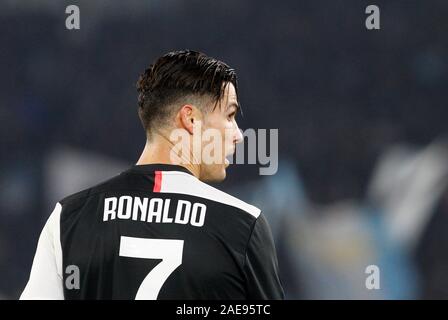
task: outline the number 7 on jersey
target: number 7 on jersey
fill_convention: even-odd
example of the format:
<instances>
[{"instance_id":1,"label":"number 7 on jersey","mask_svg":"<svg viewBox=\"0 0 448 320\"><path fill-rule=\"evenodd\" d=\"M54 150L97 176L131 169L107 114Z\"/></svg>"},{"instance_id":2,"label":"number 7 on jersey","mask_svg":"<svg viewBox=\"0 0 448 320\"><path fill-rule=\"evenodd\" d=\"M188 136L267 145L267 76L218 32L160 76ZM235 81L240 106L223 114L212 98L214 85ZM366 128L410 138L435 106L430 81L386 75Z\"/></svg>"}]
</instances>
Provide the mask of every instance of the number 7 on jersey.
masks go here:
<instances>
[{"instance_id":1,"label":"number 7 on jersey","mask_svg":"<svg viewBox=\"0 0 448 320\"><path fill-rule=\"evenodd\" d=\"M120 248L119 255L125 257L151 259L161 259L163 260L150 271L141 284L137 292L135 299L138 300L156 300L162 286L175 269L182 264L184 240L162 239L155 239L121 236L120 243Z\"/></svg>"}]
</instances>

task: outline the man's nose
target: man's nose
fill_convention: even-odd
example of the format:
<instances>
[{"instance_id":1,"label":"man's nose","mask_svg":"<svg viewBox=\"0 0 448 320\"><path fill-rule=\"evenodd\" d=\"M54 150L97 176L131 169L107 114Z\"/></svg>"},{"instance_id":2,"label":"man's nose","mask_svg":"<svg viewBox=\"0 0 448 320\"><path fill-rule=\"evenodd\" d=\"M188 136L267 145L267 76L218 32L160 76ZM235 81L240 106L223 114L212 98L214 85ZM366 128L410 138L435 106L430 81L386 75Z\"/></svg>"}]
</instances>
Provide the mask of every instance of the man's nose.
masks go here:
<instances>
[{"instance_id":1,"label":"man's nose","mask_svg":"<svg viewBox=\"0 0 448 320\"><path fill-rule=\"evenodd\" d=\"M237 124L236 127L235 132L234 143L237 144L243 142L243 135L241 131L238 126Z\"/></svg>"}]
</instances>

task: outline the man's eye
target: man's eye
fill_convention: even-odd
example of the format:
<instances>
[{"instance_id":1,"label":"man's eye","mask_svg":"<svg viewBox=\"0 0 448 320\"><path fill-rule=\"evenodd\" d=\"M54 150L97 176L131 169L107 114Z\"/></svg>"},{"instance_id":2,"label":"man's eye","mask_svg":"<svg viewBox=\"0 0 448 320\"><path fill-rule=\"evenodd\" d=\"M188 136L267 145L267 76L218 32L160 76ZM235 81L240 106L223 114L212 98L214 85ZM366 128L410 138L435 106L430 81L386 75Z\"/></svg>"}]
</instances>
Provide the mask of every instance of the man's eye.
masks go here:
<instances>
[{"instance_id":1,"label":"man's eye","mask_svg":"<svg viewBox=\"0 0 448 320\"><path fill-rule=\"evenodd\" d=\"M230 114L229 113L228 118L229 120L233 119L235 117L235 113L234 112Z\"/></svg>"}]
</instances>

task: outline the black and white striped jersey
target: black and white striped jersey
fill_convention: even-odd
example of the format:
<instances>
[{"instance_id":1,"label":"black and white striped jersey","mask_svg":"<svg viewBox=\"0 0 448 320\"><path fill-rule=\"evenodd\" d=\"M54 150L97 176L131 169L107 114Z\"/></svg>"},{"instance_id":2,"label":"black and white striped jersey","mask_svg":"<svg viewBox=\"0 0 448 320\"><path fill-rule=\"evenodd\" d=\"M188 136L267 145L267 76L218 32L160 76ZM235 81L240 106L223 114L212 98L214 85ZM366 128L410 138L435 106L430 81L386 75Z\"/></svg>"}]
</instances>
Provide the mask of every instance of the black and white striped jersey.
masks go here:
<instances>
[{"instance_id":1,"label":"black and white striped jersey","mask_svg":"<svg viewBox=\"0 0 448 320\"><path fill-rule=\"evenodd\" d=\"M183 167L163 164L135 165L110 180L65 198L57 203L40 236L29 280L20 299L283 299L284 295L278 273L278 266L273 240L267 221L259 209L202 182Z\"/></svg>"}]
</instances>

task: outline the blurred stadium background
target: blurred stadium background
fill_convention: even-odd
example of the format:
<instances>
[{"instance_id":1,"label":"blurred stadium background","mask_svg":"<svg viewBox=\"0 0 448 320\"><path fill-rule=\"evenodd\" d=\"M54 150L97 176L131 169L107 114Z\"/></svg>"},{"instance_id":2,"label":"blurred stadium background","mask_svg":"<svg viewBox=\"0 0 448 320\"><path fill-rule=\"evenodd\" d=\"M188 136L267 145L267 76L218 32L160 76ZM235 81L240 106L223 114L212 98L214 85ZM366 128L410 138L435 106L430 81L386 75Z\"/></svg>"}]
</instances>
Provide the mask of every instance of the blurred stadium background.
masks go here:
<instances>
[{"instance_id":1,"label":"blurred stadium background","mask_svg":"<svg viewBox=\"0 0 448 320\"><path fill-rule=\"evenodd\" d=\"M17 299L27 280L39 233L55 203L64 196L118 173L137 160L145 141L137 115L135 83L138 75L158 55L174 49L194 48L221 59L237 69L244 115L239 121L242 128L279 128L279 172L273 176L259 176L257 165L234 166L229 170L228 179L219 188L261 207L271 222L278 250L282 278L288 299L399 299L448 298L448 146L447 141L448 23L448 2L442 0L418 1L275 1L130 0L126 1L6 1L0 5L1 36L0 57L0 138L0 299ZM381 11L381 31L367 31L364 25L367 4L377 4ZM77 4L81 12L81 30L69 31L65 28L65 6ZM365 268L373 263L381 269L381 290L367 290Z\"/></svg>"}]
</instances>

